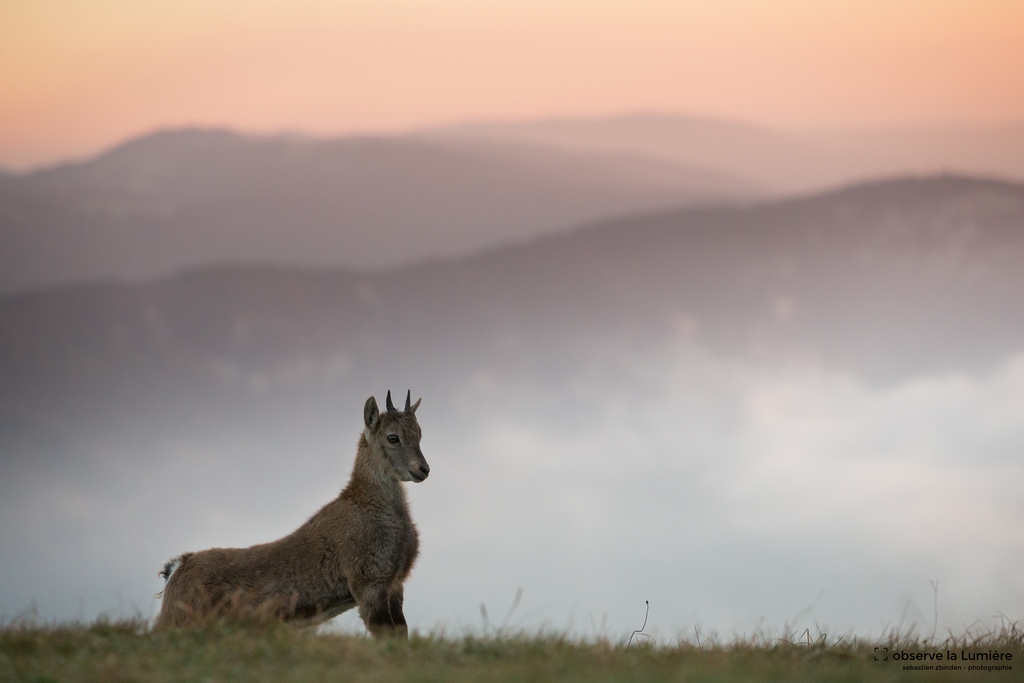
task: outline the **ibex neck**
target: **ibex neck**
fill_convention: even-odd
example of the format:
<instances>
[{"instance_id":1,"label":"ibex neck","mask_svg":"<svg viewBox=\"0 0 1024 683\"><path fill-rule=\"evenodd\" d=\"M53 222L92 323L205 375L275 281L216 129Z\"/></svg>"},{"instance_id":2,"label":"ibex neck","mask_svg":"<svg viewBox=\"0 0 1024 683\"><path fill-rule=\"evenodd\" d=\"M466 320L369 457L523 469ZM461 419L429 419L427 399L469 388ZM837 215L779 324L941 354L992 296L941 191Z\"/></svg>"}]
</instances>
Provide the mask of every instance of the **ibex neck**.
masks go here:
<instances>
[{"instance_id":1,"label":"ibex neck","mask_svg":"<svg viewBox=\"0 0 1024 683\"><path fill-rule=\"evenodd\" d=\"M407 509L405 493L401 483L389 472L389 468L383 461L383 455L374 454L364 435L360 437L356 457L350 481L343 494L369 505L392 507Z\"/></svg>"}]
</instances>

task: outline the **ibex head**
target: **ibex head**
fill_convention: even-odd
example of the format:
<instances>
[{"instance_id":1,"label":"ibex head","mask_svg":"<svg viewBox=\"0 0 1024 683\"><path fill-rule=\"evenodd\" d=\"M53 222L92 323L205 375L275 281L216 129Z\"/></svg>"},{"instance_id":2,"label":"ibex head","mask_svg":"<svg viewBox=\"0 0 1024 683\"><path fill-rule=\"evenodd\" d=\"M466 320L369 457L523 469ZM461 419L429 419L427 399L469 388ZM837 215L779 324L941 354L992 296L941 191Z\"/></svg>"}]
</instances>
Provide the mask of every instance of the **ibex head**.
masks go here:
<instances>
[{"instance_id":1,"label":"ibex head","mask_svg":"<svg viewBox=\"0 0 1024 683\"><path fill-rule=\"evenodd\" d=\"M401 481L409 481L420 482L426 479L429 473L429 466L420 448L421 431L414 413L420 405L421 398L411 405L411 390L407 395L404 411L395 410L389 390L386 399L386 413L380 413L374 397L368 398L364 406L365 437L373 452L379 456L387 472Z\"/></svg>"}]
</instances>

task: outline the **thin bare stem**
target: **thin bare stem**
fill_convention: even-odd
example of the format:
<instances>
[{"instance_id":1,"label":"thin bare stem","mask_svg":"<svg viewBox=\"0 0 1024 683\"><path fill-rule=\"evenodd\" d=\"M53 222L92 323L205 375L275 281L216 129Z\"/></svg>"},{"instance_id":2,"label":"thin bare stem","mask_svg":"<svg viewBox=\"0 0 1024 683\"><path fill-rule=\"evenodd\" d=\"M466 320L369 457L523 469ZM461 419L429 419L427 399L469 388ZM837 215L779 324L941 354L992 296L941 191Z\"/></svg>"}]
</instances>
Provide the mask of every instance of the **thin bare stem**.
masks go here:
<instances>
[{"instance_id":1,"label":"thin bare stem","mask_svg":"<svg viewBox=\"0 0 1024 683\"><path fill-rule=\"evenodd\" d=\"M633 631L627 644L627 649L631 644L632 640L634 636L643 636L651 638L652 636L648 634L643 633L644 629L645 629L649 614L649 601L645 599L646 609L645 614L645 618L641 629Z\"/></svg>"}]
</instances>

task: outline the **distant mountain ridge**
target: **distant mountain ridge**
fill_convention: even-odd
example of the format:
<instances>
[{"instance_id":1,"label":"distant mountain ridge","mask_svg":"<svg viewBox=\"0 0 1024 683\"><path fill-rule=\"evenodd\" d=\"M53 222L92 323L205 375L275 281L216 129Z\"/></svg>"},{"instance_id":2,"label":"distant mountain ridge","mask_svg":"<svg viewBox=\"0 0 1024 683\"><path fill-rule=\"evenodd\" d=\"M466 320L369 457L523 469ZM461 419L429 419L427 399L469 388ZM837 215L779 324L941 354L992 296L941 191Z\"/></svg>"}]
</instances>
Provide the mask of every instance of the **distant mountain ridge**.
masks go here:
<instances>
[{"instance_id":1,"label":"distant mountain ridge","mask_svg":"<svg viewBox=\"0 0 1024 683\"><path fill-rule=\"evenodd\" d=\"M804 193L876 178L916 174L958 173L1024 181L1024 123L983 126L889 127L852 129L776 128L713 118L679 115L634 114L607 118L472 123L446 126L421 133L424 139L520 142L558 149L627 154L706 169L748 179L780 193Z\"/></svg>"},{"instance_id":2,"label":"distant mountain ridge","mask_svg":"<svg viewBox=\"0 0 1024 683\"><path fill-rule=\"evenodd\" d=\"M390 137L311 138L297 135L245 136L222 130L171 130L140 137L89 160L21 174L0 174L0 293L106 278L138 281L221 262L372 269L436 258L455 258L604 219L686 206L800 194L882 177L949 172L1024 181L1024 125L868 130L786 130L691 116L633 115L606 119L464 124Z\"/></svg>"},{"instance_id":3,"label":"distant mountain ridge","mask_svg":"<svg viewBox=\"0 0 1024 683\"><path fill-rule=\"evenodd\" d=\"M457 256L606 217L681 205L754 196L755 186L725 176L665 163L603 153L551 150L515 143L449 143L406 138L365 137L318 139L295 136L251 137L220 130L163 131L132 140L94 159L0 179L0 291L109 278L136 280L171 274L184 268L227 262L347 267L365 270L431 258Z\"/></svg>"}]
</instances>

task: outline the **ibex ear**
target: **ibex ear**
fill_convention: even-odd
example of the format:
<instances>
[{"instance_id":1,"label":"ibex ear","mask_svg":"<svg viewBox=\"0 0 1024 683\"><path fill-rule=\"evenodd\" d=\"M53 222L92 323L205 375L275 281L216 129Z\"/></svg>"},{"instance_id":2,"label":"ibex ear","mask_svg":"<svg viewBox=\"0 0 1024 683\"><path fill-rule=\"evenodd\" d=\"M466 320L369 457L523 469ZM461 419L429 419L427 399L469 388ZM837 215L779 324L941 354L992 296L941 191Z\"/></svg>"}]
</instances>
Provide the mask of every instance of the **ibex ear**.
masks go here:
<instances>
[{"instance_id":1,"label":"ibex ear","mask_svg":"<svg viewBox=\"0 0 1024 683\"><path fill-rule=\"evenodd\" d=\"M379 416L379 410L375 398L372 396L366 400L364 407L364 420L366 427L372 427L377 423Z\"/></svg>"},{"instance_id":2,"label":"ibex ear","mask_svg":"<svg viewBox=\"0 0 1024 683\"><path fill-rule=\"evenodd\" d=\"M407 408L407 412L411 413L415 413L420 404L423 398L419 398L415 403L410 406L412 407Z\"/></svg>"}]
</instances>

